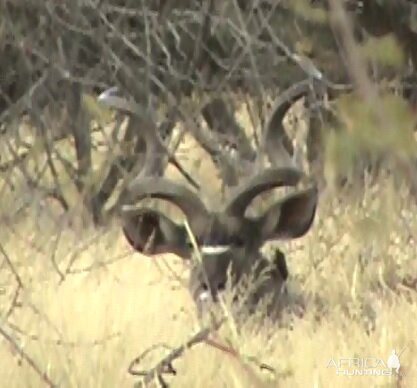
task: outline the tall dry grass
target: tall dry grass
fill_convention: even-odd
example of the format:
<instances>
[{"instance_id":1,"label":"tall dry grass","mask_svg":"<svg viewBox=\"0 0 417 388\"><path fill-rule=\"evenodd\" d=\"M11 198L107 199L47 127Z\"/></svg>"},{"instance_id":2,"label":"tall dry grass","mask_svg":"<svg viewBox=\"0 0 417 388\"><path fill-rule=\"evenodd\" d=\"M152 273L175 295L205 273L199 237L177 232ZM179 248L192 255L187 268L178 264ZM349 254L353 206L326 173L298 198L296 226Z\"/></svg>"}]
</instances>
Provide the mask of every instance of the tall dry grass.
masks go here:
<instances>
[{"instance_id":1,"label":"tall dry grass","mask_svg":"<svg viewBox=\"0 0 417 388\"><path fill-rule=\"evenodd\" d=\"M279 243L286 254L290 273L289 292L305 299L306 311L303 316L281 325L249 319L235 334L232 324L223 325L219 335L224 342L230 341L243 357L250 356L273 367L276 374L258 370L251 362L248 366L229 354L204 344L197 345L174 363L178 375L170 379L173 387L251 387L255 386L288 387L413 387L417 377L417 369L413 359L416 349L415 328L417 282L414 238L417 230L416 206L395 176L387 176L359 191L352 190L336 196L330 188L321 193L316 221L308 234L299 240ZM63 387L130 387L136 380L126 370L135 357L157 343L178 347L200 328L191 299L186 288L188 265L175 255L150 259L132 251L124 239L117 223L98 231L82 225L76 212L74 218L61 215L49 202L40 206L33 197L33 206L12 219L5 216L22 198L2 190L0 293L1 328L51 381ZM43 387L46 380L1 336L0 345L0 387ZM370 357L387 360L393 348L400 352L402 378L381 376L339 377L329 361L343 358ZM194 155L195 145L188 139L177 152L187 156L189 169L203 185L206 197L216 201L220 185L206 154ZM157 348L140 367L148 370L167 353ZM171 170L167 174L178 180L178 174ZM24 285L16 297L17 282Z\"/></svg>"},{"instance_id":2,"label":"tall dry grass","mask_svg":"<svg viewBox=\"0 0 417 388\"><path fill-rule=\"evenodd\" d=\"M229 338L242 355L253 356L276 369L276 377L250 366L257 380L231 355L203 344L192 349L174 364L178 374L171 380L174 387L250 387L254 386L311 387L414 387L417 380L415 322L417 312L415 242L417 227L416 208L403 189L389 177L364 190L364 195L345 194L345 198L337 199L325 191L320 201L318 217L310 233L298 241L286 242L280 245L286 253L291 276L289 283L290 292L303 295L308 309L303 317L294 319L291 326L263 325L249 320L234 338L226 327L220 332L221 339ZM0 239L1 247L16 271L14 276L3 257L0 272L2 327L53 381L63 387L131 387L135 379L126 372L131 359L155 344L179 345L199 329L194 307L185 287L188 268L179 258L172 256L151 259L131 251L116 224L104 230L82 229L75 224L57 227L48 217L39 219L29 212L26 217L3 226ZM402 378L381 376L338 377L334 368L328 367L330 359L361 357L381 358L386 362L392 349L403 350L401 364ZM0 387L40 387L46 384L3 338L0 347ZM5 320L16 286L16 273L24 286L12 314ZM165 354L157 349L142 368L150 367Z\"/></svg>"}]
</instances>

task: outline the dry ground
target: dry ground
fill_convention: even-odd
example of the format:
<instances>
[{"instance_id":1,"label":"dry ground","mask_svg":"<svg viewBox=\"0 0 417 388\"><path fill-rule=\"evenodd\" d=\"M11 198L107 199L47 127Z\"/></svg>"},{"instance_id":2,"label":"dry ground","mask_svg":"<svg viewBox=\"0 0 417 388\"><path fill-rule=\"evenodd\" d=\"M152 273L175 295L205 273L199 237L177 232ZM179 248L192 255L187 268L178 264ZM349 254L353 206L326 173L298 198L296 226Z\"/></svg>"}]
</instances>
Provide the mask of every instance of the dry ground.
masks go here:
<instances>
[{"instance_id":1,"label":"dry ground","mask_svg":"<svg viewBox=\"0 0 417 388\"><path fill-rule=\"evenodd\" d=\"M171 379L173 387L415 387L417 382L415 319L417 314L416 207L398 183L385 178L376 185L365 188L363 194L348 193L338 200L325 191L320 200L317 219L308 235L297 241L283 242L281 246L286 253L291 276L289 283L290 291L306 298L307 310L303 317L295 319L290 327L269 324L261 326L249 321L238 334L224 327L221 336L229 339L244 356L253 356L276 369L276 377L249 364L254 376L231 356L206 345L198 345L175 364L178 375ZM0 328L11 335L52 381L62 387L129 387L136 380L126 372L130 361L150 346L162 343L175 347L190 337L199 328L192 303L183 284L187 277L187 266L177 257L169 256L151 259L133 252L123 238L117 224L102 230L83 228L76 223L66 224L63 217L49 218L45 210L31 209L13 221L2 220L0 274ZM401 352L401 376L338 376L330 360L338 361L343 358L369 358L387 360L393 348ZM0 387L45 387L42 380L5 340L0 339ZM18 278L23 287L14 310L9 314ZM158 351L146 362L149 367L163 355L163 351ZM214 176L203 173L207 186L213 185ZM210 164L204 160L200 167L211 169Z\"/></svg>"}]
</instances>

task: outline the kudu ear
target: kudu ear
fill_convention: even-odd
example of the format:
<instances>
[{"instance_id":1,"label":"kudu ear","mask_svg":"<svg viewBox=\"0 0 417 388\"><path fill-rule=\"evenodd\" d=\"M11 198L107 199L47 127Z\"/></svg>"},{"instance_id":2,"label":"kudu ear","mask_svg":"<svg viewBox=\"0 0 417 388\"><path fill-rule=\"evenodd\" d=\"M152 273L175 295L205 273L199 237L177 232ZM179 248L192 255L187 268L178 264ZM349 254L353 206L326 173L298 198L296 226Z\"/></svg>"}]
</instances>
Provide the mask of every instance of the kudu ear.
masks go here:
<instances>
[{"instance_id":1,"label":"kudu ear","mask_svg":"<svg viewBox=\"0 0 417 388\"><path fill-rule=\"evenodd\" d=\"M149 208L140 208L142 209L129 210L124 212L122 229L125 236L130 245L137 251L149 255L154 255L166 253L173 253L185 259L189 258L190 254L190 250L187 241L185 228L177 224L160 212Z\"/></svg>"},{"instance_id":2,"label":"kudu ear","mask_svg":"<svg viewBox=\"0 0 417 388\"><path fill-rule=\"evenodd\" d=\"M260 226L262 231L262 235L265 240L282 239L289 239L301 237L309 230L314 220L315 216L318 199L318 192L317 187L312 187L293 194L288 195L270 207L260 219Z\"/></svg>"}]
</instances>

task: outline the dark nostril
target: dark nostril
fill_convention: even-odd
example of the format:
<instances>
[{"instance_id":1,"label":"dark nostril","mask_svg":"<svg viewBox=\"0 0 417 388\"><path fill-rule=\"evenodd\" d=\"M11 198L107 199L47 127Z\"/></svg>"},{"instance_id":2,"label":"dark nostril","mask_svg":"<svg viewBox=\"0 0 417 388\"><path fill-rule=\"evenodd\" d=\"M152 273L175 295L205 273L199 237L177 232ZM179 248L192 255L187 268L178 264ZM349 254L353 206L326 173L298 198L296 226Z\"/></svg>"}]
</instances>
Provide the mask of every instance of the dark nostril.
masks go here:
<instances>
[{"instance_id":1,"label":"dark nostril","mask_svg":"<svg viewBox=\"0 0 417 388\"><path fill-rule=\"evenodd\" d=\"M208 291L209 288L208 287L206 283L203 283L202 286L202 290L204 291Z\"/></svg>"},{"instance_id":2,"label":"dark nostril","mask_svg":"<svg viewBox=\"0 0 417 388\"><path fill-rule=\"evenodd\" d=\"M244 246L244 242L242 238L238 237L235 237L233 241L234 245L238 247L240 247Z\"/></svg>"},{"instance_id":3,"label":"dark nostril","mask_svg":"<svg viewBox=\"0 0 417 388\"><path fill-rule=\"evenodd\" d=\"M223 281L221 284L220 282L217 286L217 290L220 291L224 291L226 287L225 288L225 284Z\"/></svg>"}]
</instances>

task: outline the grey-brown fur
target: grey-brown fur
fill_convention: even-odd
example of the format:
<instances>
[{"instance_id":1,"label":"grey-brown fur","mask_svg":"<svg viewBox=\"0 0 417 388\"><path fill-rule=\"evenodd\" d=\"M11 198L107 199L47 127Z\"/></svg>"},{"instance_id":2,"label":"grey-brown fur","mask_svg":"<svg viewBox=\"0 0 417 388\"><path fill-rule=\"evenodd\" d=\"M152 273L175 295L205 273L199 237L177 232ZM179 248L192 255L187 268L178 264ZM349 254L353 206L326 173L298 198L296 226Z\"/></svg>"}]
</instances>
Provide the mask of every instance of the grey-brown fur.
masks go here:
<instances>
[{"instance_id":1,"label":"grey-brown fur","mask_svg":"<svg viewBox=\"0 0 417 388\"><path fill-rule=\"evenodd\" d=\"M276 202L263 215L256 217L245 217L246 209L257 195L263 192L291 182L294 186L303 175L292 168L266 169L243 186L239 187L223 209L218 212L210 211L194 192L165 178L140 178L129 186L130 201L134 203L145 198L153 198L164 199L173 203L182 209L186 216L201 252L202 262L196 261L190 273L190 291L200 314L213 302L217 302L219 292L225 288L228 273L230 273L230 283L233 289L246 276L252 275L257 284L248 297L246 305L251 310L266 296L272 296L271 307L272 311L280 306L284 283L288 275L284 256L280 253L276 262L271 262L261 255L260 249L266 241L300 237L306 233L313 222L317 200L317 190L314 185L304 190L293 193ZM138 251L143 251L146 243L153 233L153 239L148 247L151 254L169 252L177 253L185 259L190 258L194 253L184 226L153 210L140 208L136 213L125 214L123 230L128 240ZM260 275L266 271L265 277Z\"/></svg>"}]
</instances>

